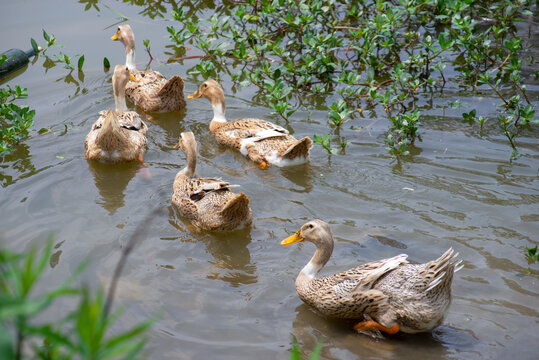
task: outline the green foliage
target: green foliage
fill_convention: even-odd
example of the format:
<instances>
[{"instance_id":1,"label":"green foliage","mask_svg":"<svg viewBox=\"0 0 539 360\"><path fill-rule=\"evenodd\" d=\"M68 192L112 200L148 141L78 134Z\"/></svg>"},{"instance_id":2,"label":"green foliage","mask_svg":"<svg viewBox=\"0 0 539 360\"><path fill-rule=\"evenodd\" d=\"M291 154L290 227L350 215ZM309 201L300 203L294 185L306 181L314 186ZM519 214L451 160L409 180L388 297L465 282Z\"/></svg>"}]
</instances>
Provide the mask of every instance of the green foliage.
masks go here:
<instances>
[{"instance_id":1,"label":"green foliage","mask_svg":"<svg viewBox=\"0 0 539 360\"><path fill-rule=\"evenodd\" d=\"M529 263L535 263L539 261L539 254L537 244L535 247L529 248L526 247L526 257Z\"/></svg>"},{"instance_id":2,"label":"green foliage","mask_svg":"<svg viewBox=\"0 0 539 360\"><path fill-rule=\"evenodd\" d=\"M109 330L120 314L116 313L111 315L106 315L104 297L101 290L92 295L88 289L75 287L73 284L85 267L85 263L78 267L73 275L60 286L41 294L36 294L35 288L46 271L52 251L53 239L50 238L40 256L35 246L25 253L17 254L5 249L0 249L0 339L0 350L10 358L69 359L73 358L88 359L109 359L116 358L133 359L142 349L146 341L143 335L153 321L147 321L119 334L110 335ZM67 296L76 297L79 301L78 307L54 322L38 323L34 319L47 310L59 299Z\"/></svg>"},{"instance_id":3,"label":"green foliage","mask_svg":"<svg viewBox=\"0 0 539 360\"><path fill-rule=\"evenodd\" d=\"M18 84L13 88L8 85L7 88L0 88L0 154L13 150L13 146L28 136L29 129L34 123L33 119L35 115L35 110L30 110L27 105L19 106L13 102L19 98L24 98L28 96L25 88L21 88ZM1 64L6 59L0 59Z\"/></svg>"},{"instance_id":4,"label":"green foliage","mask_svg":"<svg viewBox=\"0 0 539 360\"><path fill-rule=\"evenodd\" d=\"M314 137L313 142L320 145L330 153L333 154L338 154L339 151L338 148L334 147L331 146L330 134L325 134L321 136L314 133Z\"/></svg>"},{"instance_id":5,"label":"green foliage","mask_svg":"<svg viewBox=\"0 0 539 360\"><path fill-rule=\"evenodd\" d=\"M294 336L293 338L292 347L290 351L290 355L289 360L301 360L301 350L296 338ZM320 359L321 355L322 343L318 342L310 357L309 356L309 360L316 360Z\"/></svg>"},{"instance_id":6,"label":"green foliage","mask_svg":"<svg viewBox=\"0 0 539 360\"><path fill-rule=\"evenodd\" d=\"M104 57L103 62L104 70L107 71L110 69L110 62L107 57Z\"/></svg>"},{"instance_id":7,"label":"green foliage","mask_svg":"<svg viewBox=\"0 0 539 360\"><path fill-rule=\"evenodd\" d=\"M464 119L483 125L487 120L496 118L514 151L518 151L515 140L522 130L538 122L533 117L535 111L527 96L521 73L524 61L531 63L533 59L523 59L524 41L515 31L514 24L518 16L530 13L531 0L515 2L504 1L488 4L466 0L423 0L356 2L340 0L260 0L243 2L232 2L218 12L209 11L210 17L199 18L196 13L179 8L171 14L179 26L167 26L170 40L178 47L192 46L204 53L204 58L189 73L215 78L221 70L227 72L236 83L242 86L253 84L275 112L288 121L297 109L314 97L327 98L328 124L334 135L348 122L352 123L355 113L348 109L365 108L382 108L390 122L387 141L388 151L397 156L407 153L406 147L417 139L419 110L418 99L440 93L449 81L453 86L476 91L485 91L485 86L503 101L496 114L488 113L478 117L476 109L469 109ZM328 144L323 135L316 143ZM452 78L446 78L446 72L451 74Z\"/></svg>"},{"instance_id":8,"label":"green foliage","mask_svg":"<svg viewBox=\"0 0 539 360\"><path fill-rule=\"evenodd\" d=\"M149 45L150 44L150 40L149 39L145 39L144 41L143 39L143 43L148 54L151 60L153 60L153 57L151 53L151 49Z\"/></svg>"},{"instance_id":9,"label":"green foliage","mask_svg":"<svg viewBox=\"0 0 539 360\"><path fill-rule=\"evenodd\" d=\"M73 59L78 57L77 64L78 71L82 71L83 65L85 60L84 55L80 55L70 56L61 51L58 53L52 56L55 60L51 59L46 53L49 48L53 47L63 47L63 45L58 44L56 41L56 37L52 34L47 33L43 28L43 37L46 43L43 49L42 53L45 58L46 67L49 68L55 66L56 63L60 63L64 64L64 68L71 70L74 70ZM37 53L38 46L36 41L32 37L31 43L34 50Z\"/></svg>"}]
</instances>

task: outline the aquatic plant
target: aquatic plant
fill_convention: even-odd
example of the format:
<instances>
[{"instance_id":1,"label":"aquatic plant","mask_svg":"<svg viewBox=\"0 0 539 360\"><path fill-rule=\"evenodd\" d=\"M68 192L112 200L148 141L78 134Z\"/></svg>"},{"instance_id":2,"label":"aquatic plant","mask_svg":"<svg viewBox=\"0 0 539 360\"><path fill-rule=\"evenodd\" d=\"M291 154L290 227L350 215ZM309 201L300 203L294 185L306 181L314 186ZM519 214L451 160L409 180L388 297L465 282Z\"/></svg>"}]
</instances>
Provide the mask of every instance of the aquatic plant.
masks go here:
<instances>
[{"instance_id":1,"label":"aquatic plant","mask_svg":"<svg viewBox=\"0 0 539 360\"><path fill-rule=\"evenodd\" d=\"M371 116L376 116L376 110L381 108L390 123L386 140L387 150L395 156L407 155L407 147L416 140L425 111L432 109L432 104L421 99L435 97L447 88L461 88L475 94L487 93L498 97L502 102L495 112L476 117L477 110L471 108L463 119L479 124L481 132L486 121L497 119L500 128L513 150L513 158L518 152L516 139L521 132L539 121L534 118L535 110L527 95L521 68L536 61L531 57L525 57L523 51L532 45L530 35L517 33L514 24L531 15L532 1L501 1L487 4L468 0L389 0L352 2L341 0L247 0L212 9L206 13L202 3L199 10L179 7L171 13L180 26L168 26L169 39L178 47L193 46L202 52L203 58L189 73L218 78L221 71L227 72L234 82L243 86L251 84L259 88L257 96L263 95L274 112L288 121L298 108L310 108L309 99L324 97L328 100L328 125L334 135L346 124L354 127L354 119L367 115L363 109L368 108ZM331 143L334 136L319 136L317 143L331 153L336 153ZM337 137L342 149L347 140Z\"/></svg>"},{"instance_id":2,"label":"aquatic plant","mask_svg":"<svg viewBox=\"0 0 539 360\"><path fill-rule=\"evenodd\" d=\"M34 123L33 119L35 115L35 110L31 109L26 105L20 106L14 103L17 99L27 97L27 89L15 84L14 88L8 85L6 88L0 88L0 154L10 151L19 142L28 136L29 129ZM4 54L0 59L0 64L7 60Z\"/></svg>"},{"instance_id":3,"label":"aquatic plant","mask_svg":"<svg viewBox=\"0 0 539 360\"><path fill-rule=\"evenodd\" d=\"M530 248L526 247L526 257L528 261L530 264L533 263L539 262L539 254L537 245L535 246Z\"/></svg>"}]
</instances>

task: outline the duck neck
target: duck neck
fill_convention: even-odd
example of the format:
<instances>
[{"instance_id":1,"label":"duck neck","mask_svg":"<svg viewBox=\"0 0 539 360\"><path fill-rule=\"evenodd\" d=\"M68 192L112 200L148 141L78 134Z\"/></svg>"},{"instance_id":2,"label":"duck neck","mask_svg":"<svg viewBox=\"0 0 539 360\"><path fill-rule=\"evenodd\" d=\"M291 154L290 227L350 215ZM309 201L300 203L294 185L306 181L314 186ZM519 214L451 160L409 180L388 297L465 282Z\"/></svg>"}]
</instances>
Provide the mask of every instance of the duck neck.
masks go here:
<instances>
[{"instance_id":1,"label":"duck neck","mask_svg":"<svg viewBox=\"0 0 539 360\"><path fill-rule=\"evenodd\" d=\"M226 122L225 111L225 107L224 103L218 102L213 104L212 105L214 116L212 120L212 121L219 122Z\"/></svg>"},{"instance_id":2,"label":"duck neck","mask_svg":"<svg viewBox=\"0 0 539 360\"><path fill-rule=\"evenodd\" d=\"M190 147L186 148L186 157L187 163L186 167L182 170L183 174L187 176L188 177L192 177L195 175L196 169L197 159L196 148L195 148Z\"/></svg>"},{"instance_id":3,"label":"duck neck","mask_svg":"<svg viewBox=\"0 0 539 360\"><path fill-rule=\"evenodd\" d=\"M300 274L306 277L311 279L315 277L318 273L325 265L329 260L332 254L333 248L333 240L327 242L322 242L318 244L315 253L307 265L301 270Z\"/></svg>"},{"instance_id":4,"label":"duck neck","mask_svg":"<svg viewBox=\"0 0 539 360\"><path fill-rule=\"evenodd\" d=\"M133 45L132 49L130 46L126 46L126 65L128 69L136 69L135 62L135 49Z\"/></svg>"},{"instance_id":5,"label":"duck neck","mask_svg":"<svg viewBox=\"0 0 539 360\"><path fill-rule=\"evenodd\" d=\"M115 86L114 87L114 94L116 110L118 112L123 112L127 111L127 107L125 97L125 87Z\"/></svg>"}]
</instances>

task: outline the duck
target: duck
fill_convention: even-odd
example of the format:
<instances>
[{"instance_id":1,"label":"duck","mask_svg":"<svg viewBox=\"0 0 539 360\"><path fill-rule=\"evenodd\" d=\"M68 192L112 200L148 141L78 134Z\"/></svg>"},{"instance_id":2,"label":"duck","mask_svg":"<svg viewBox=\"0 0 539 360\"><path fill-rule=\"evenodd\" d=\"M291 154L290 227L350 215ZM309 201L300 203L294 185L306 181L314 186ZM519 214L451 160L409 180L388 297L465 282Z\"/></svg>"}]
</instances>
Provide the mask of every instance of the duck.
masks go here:
<instances>
[{"instance_id":1,"label":"duck","mask_svg":"<svg viewBox=\"0 0 539 360\"><path fill-rule=\"evenodd\" d=\"M126 95L133 103L141 108L143 112L147 113L152 112L170 112L180 110L186 107L186 103L183 92L184 88L184 81L180 76L176 75L167 80L161 73L152 70L140 71L136 69L135 60L135 41L134 34L129 24L123 25L119 25L111 40L115 41L119 41L125 46L126 56L126 65L129 69L132 76L131 81L126 88Z\"/></svg>"},{"instance_id":2,"label":"duck","mask_svg":"<svg viewBox=\"0 0 539 360\"><path fill-rule=\"evenodd\" d=\"M311 139L307 136L299 140L289 134L288 130L265 120L254 118L244 118L228 122L225 117L225 99L223 90L219 83L211 79L202 83L197 91L187 96L191 99L204 97L210 101L214 115L210 123L209 130L216 137L217 141L223 145L237 149L242 153L265 169L269 163L278 166L287 166L305 163L309 157L309 151L313 143Z\"/></svg>"},{"instance_id":3,"label":"duck","mask_svg":"<svg viewBox=\"0 0 539 360\"><path fill-rule=\"evenodd\" d=\"M306 266L300 272L295 281L295 288L301 300L327 317L360 320L354 327L355 331L374 332L380 331L392 335L398 332L409 333L429 332L442 323L451 303L451 286L454 273L462 268L461 261L456 260L457 256L451 248L442 254L439 258L423 264L408 264L406 253L389 258L367 263L345 271L322 277L316 276L332 256L334 244L333 236L329 225L322 220L316 219L306 223L295 233L282 241L281 245L288 245L304 241L312 242L316 247L315 254Z\"/></svg>"},{"instance_id":4,"label":"duck","mask_svg":"<svg viewBox=\"0 0 539 360\"><path fill-rule=\"evenodd\" d=\"M147 148L147 126L141 119L138 113L133 111L128 111L125 99L125 87L128 81L130 75L129 70L125 65L116 65L112 78L113 89L115 101L115 109L111 109L100 112L100 116L94 124L85 139L85 157L90 160L96 160L105 162L116 163L127 162L137 160L144 164L143 158L143 154Z\"/></svg>"},{"instance_id":5,"label":"duck","mask_svg":"<svg viewBox=\"0 0 539 360\"><path fill-rule=\"evenodd\" d=\"M174 180L173 187L172 203L197 227L204 230L235 230L249 226L252 222L252 215L249 197L243 193L235 193L230 190L237 186L224 181L220 178L201 177L196 173L197 153L197 144L193 132L181 132L178 144L174 148L180 148L186 156L187 163L186 167L178 172Z\"/></svg>"}]
</instances>

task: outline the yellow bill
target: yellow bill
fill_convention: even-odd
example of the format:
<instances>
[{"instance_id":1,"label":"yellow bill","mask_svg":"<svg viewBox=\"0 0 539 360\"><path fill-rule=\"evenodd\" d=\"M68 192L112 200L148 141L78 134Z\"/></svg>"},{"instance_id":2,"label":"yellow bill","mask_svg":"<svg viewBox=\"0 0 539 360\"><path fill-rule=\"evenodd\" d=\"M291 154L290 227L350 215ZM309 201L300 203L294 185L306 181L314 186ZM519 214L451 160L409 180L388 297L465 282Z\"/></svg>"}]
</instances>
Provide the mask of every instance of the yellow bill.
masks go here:
<instances>
[{"instance_id":1,"label":"yellow bill","mask_svg":"<svg viewBox=\"0 0 539 360\"><path fill-rule=\"evenodd\" d=\"M283 240L282 239L281 245L288 245L303 241L304 241L304 238L300 236L300 231L298 230L297 232Z\"/></svg>"},{"instance_id":2,"label":"yellow bill","mask_svg":"<svg viewBox=\"0 0 539 360\"><path fill-rule=\"evenodd\" d=\"M137 80L131 73L129 77L131 79L129 80L136 82Z\"/></svg>"},{"instance_id":3,"label":"yellow bill","mask_svg":"<svg viewBox=\"0 0 539 360\"><path fill-rule=\"evenodd\" d=\"M111 40L118 40L117 33L113 33L115 34L111 37Z\"/></svg>"},{"instance_id":4,"label":"yellow bill","mask_svg":"<svg viewBox=\"0 0 539 360\"><path fill-rule=\"evenodd\" d=\"M192 99L199 98L202 96L202 93L198 90L193 93L187 96L188 99Z\"/></svg>"}]
</instances>

